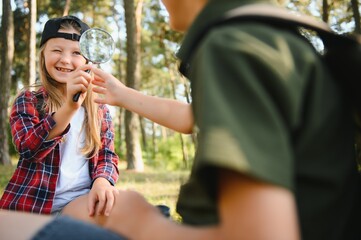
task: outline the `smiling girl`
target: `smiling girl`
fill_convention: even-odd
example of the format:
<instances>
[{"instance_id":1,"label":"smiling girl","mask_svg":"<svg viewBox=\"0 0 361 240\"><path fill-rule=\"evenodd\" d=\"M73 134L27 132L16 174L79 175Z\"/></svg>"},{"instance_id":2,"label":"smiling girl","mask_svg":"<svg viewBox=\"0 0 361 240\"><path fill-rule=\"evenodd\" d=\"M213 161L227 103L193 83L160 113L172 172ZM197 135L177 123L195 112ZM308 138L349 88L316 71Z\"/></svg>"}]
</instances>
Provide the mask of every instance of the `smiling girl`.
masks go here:
<instances>
[{"instance_id":1,"label":"smiling girl","mask_svg":"<svg viewBox=\"0 0 361 240\"><path fill-rule=\"evenodd\" d=\"M78 41L81 34L90 27L76 17L70 16L50 19L45 25L40 44L39 65L40 79L41 83L36 91L25 90L18 95L11 110L10 121L13 141L20 156L17 168L6 188L0 202L0 208L5 209L46 214L57 214L71 201L81 196L88 202L88 214L93 216L96 203L100 213L107 215L113 206L115 189L114 185L118 178L118 157L114 151L114 133L110 113L106 106L94 104L90 83L91 76L86 70L90 69L86 63L86 59L81 55ZM79 99L76 103L72 99L77 92L82 92Z\"/></svg>"}]
</instances>

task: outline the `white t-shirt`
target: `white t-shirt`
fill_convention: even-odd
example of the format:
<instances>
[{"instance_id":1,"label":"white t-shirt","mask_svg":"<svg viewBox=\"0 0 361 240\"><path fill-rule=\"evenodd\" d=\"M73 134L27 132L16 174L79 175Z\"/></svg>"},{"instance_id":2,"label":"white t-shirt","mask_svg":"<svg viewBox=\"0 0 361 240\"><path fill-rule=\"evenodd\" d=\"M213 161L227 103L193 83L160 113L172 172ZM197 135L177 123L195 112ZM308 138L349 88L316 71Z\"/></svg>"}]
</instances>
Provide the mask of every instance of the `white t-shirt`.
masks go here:
<instances>
[{"instance_id":1,"label":"white t-shirt","mask_svg":"<svg viewBox=\"0 0 361 240\"><path fill-rule=\"evenodd\" d=\"M85 138L85 131L82 127L85 115L85 111L83 107L81 107L72 119L70 123L70 131L64 136L65 140L60 145L60 171L58 180L52 209L52 213L61 211L64 206L74 199L89 192L90 191L91 179L89 173L89 164L88 160L81 152L82 147L84 146Z\"/></svg>"}]
</instances>

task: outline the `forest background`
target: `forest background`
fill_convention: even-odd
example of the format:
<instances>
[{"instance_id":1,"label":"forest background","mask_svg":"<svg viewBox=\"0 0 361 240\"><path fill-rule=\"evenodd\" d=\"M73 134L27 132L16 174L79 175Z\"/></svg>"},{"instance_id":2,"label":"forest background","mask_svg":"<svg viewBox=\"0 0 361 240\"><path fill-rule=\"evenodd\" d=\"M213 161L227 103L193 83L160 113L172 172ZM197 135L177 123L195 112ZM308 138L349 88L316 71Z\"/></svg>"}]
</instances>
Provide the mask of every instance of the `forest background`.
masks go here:
<instances>
[{"instance_id":1,"label":"forest background","mask_svg":"<svg viewBox=\"0 0 361 240\"><path fill-rule=\"evenodd\" d=\"M111 72L126 85L147 94L161 97L172 98L191 103L189 82L178 73L178 63L175 56L184 35L180 34L169 29L167 13L159 0L79 0L75 1L69 0L1 0L0 47L1 54L0 65L1 72L0 77L0 165L8 165L12 166L16 163L18 155L11 141L9 121L9 110L16 95L21 89L34 83L38 80L37 71L37 56L39 39L45 22L50 18L66 15L75 15L93 27L102 28L111 33L116 43L116 50L111 61L101 66ZM121 159L121 168L141 172L148 167L154 169L173 170L188 170L192 164L196 143L194 135L180 134L160 126L135 114L120 108L111 108L116 132L116 151ZM352 0L348 1L340 0L290 0L285 3L287 8L293 11L309 15L329 23L334 30L341 33L348 33L352 32L361 33L360 23L360 0Z\"/></svg>"}]
</instances>

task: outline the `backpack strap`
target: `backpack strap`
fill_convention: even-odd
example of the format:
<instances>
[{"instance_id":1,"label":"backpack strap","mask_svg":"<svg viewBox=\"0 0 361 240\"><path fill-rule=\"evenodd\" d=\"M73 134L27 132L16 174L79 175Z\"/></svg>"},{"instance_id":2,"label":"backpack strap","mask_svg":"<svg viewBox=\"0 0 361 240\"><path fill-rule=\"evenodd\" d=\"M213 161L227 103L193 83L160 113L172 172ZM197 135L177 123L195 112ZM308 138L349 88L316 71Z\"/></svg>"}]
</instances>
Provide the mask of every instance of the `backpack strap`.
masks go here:
<instances>
[{"instance_id":1,"label":"backpack strap","mask_svg":"<svg viewBox=\"0 0 361 240\"><path fill-rule=\"evenodd\" d=\"M334 32L326 23L317 20L312 17L291 12L285 9L268 4L251 4L233 9L229 11L221 18L213 24L204 29L204 33L215 27L233 22L258 22L294 31L303 28L316 32L324 44L323 58L331 73L343 89L352 106L356 108L358 112L361 112L361 94L358 93L361 89L361 79L359 71L361 64L361 41L359 36L355 34L349 35L344 35Z\"/></svg>"},{"instance_id":2,"label":"backpack strap","mask_svg":"<svg viewBox=\"0 0 361 240\"><path fill-rule=\"evenodd\" d=\"M227 12L220 18L214 20L198 32L191 48L195 50L197 46L211 29L228 23L237 22L257 22L294 31L298 31L300 27L317 32L318 35L323 42L325 49L336 48L342 49L351 45L355 46L359 44L360 40L353 36L347 36L338 34L332 31L330 27L325 23L309 16L299 14L271 4L250 4L233 9ZM179 66L179 70L183 75L188 76L190 55L188 54L182 61Z\"/></svg>"},{"instance_id":3,"label":"backpack strap","mask_svg":"<svg viewBox=\"0 0 361 240\"><path fill-rule=\"evenodd\" d=\"M351 104L361 113L361 94L359 94L361 87L361 79L359 71L361 64L361 44L360 37L356 35L343 35L336 33L325 23L308 16L294 13L282 8L269 4L253 4L238 7L227 12L220 18L214 21L200 30L193 43L192 49L195 49L210 29L229 23L236 22L257 22L290 30L295 32L302 28L315 31L323 42L325 48L323 58L330 71L342 88L345 88L345 92L349 97ZM185 56L179 66L179 70L183 75L188 76L190 66L189 63L190 56Z\"/></svg>"},{"instance_id":4,"label":"backpack strap","mask_svg":"<svg viewBox=\"0 0 361 240\"><path fill-rule=\"evenodd\" d=\"M305 28L316 32L324 43L326 49L334 45L340 46L340 44L359 44L359 40L355 35L349 36L343 35L335 33L325 22L317 20L314 18L306 15L302 15L273 5L267 4L252 4L250 5L242 6L231 10L226 13L223 18L217 24L223 24L230 21L238 21L242 20L253 21L259 22L268 23L272 25L277 26L292 28L299 27Z\"/></svg>"},{"instance_id":5,"label":"backpack strap","mask_svg":"<svg viewBox=\"0 0 361 240\"><path fill-rule=\"evenodd\" d=\"M231 10L226 13L224 17L221 21L226 21L230 19L234 19L239 17L251 19L253 18L256 20L263 19L267 20L268 19L272 20L272 25L274 21L278 21L284 24L295 25L295 24L309 28L318 31L327 32L331 32L331 30L327 24L321 21L318 21L311 17L292 12L283 8L277 7L273 5L265 4L253 4L239 7Z\"/></svg>"}]
</instances>

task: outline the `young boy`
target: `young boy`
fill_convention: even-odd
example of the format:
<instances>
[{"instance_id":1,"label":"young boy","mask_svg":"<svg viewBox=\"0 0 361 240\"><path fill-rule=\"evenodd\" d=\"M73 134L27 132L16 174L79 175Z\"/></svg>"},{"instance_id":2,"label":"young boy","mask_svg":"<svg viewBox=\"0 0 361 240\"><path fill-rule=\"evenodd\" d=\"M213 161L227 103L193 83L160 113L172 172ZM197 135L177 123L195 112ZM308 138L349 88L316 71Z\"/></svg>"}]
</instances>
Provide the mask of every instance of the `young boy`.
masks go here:
<instances>
[{"instance_id":1,"label":"young boy","mask_svg":"<svg viewBox=\"0 0 361 240\"><path fill-rule=\"evenodd\" d=\"M243 5L269 1L233 0L162 0L170 15L170 23L173 29L188 32L178 55L182 62L181 71L191 80L194 123L199 128L197 153L189 181L181 188L177 208L183 219L183 224L177 224L165 218L138 193L131 191L119 191L109 217L103 227L130 239L264 239L269 240L318 239L360 239L360 176L357 170L353 149L353 132L352 115L336 83L310 44L299 36L290 31L255 22L234 22L209 29L208 27L228 11ZM117 80L111 75L92 67L95 77L94 83L100 87L97 91L105 93L105 102L116 97ZM83 227L95 233L99 228ZM46 226L55 226L54 221ZM58 218L57 222L66 220Z\"/></svg>"}]
</instances>

